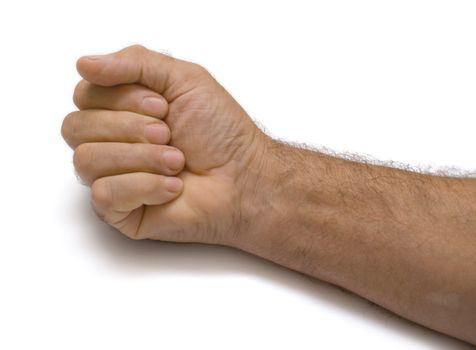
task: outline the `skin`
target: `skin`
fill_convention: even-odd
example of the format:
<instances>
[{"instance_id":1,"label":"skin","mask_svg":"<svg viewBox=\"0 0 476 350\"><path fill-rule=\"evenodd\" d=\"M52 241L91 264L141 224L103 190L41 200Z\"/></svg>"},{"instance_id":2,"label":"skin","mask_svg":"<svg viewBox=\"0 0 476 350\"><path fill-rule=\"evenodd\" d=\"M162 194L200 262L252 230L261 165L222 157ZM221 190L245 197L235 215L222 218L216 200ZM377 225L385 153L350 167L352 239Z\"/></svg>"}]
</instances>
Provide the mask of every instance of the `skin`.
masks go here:
<instances>
[{"instance_id":1,"label":"skin","mask_svg":"<svg viewBox=\"0 0 476 350\"><path fill-rule=\"evenodd\" d=\"M65 117L61 134L74 150L74 163L79 176L90 186L93 207L101 218L131 238L183 242L199 242L232 246L350 290L412 321L476 345L476 179L433 176L351 161L286 145L271 139L259 130L239 104L200 66L151 51L138 45L109 55L82 57L76 66L83 79L75 89L74 100L79 109Z\"/></svg>"}]
</instances>

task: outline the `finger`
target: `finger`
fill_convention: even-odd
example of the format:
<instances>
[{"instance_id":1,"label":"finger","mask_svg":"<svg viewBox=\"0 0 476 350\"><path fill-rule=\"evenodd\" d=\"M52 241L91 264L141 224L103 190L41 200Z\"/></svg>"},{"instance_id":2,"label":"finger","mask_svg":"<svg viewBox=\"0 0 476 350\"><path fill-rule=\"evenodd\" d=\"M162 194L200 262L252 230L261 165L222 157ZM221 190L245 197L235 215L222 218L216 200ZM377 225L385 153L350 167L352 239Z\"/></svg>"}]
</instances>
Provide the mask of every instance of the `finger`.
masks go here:
<instances>
[{"instance_id":1,"label":"finger","mask_svg":"<svg viewBox=\"0 0 476 350\"><path fill-rule=\"evenodd\" d=\"M119 111L128 111L160 118L165 118L168 108L168 103L161 95L141 85L133 84L120 85L112 87L105 87L93 84L85 80L81 80L76 86L73 97L74 102L80 110L89 109L105 109Z\"/></svg>"},{"instance_id":2,"label":"finger","mask_svg":"<svg viewBox=\"0 0 476 350\"><path fill-rule=\"evenodd\" d=\"M124 84L138 83L154 90L163 96L169 101L174 98L168 89L173 86L179 88L173 89L175 95L180 94L180 85L189 78L195 76L202 69L197 65L176 59L160 53L149 50L139 45L134 45L112 54L96 56L87 56L80 58L77 62L77 69L80 75L86 80L94 84L104 86L112 86Z\"/></svg>"},{"instance_id":3,"label":"finger","mask_svg":"<svg viewBox=\"0 0 476 350\"><path fill-rule=\"evenodd\" d=\"M81 179L87 184L91 184L98 178L127 173L143 172L154 173L164 175L174 175L178 173L183 169L185 161L183 153L174 147L148 144L108 143L85 143L77 147L74 153L73 162L76 170Z\"/></svg>"},{"instance_id":4,"label":"finger","mask_svg":"<svg viewBox=\"0 0 476 350\"><path fill-rule=\"evenodd\" d=\"M166 124L156 118L145 116L131 112L121 111L97 110L86 110L73 112L67 115L63 122L61 132L63 137L70 147L74 149L82 143L97 142L151 143L158 144L167 144L170 139L170 130Z\"/></svg>"},{"instance_id":5,"label":"finger","mask_svg":"<svg viewBox=\"0 0 476 350\"><path fill-rule=\"evenodd\" d=\"M124 232L128 230L121 227L121 223L128 221L132 225L130 215L138 216L138 209L145 205L160 205L169 202L177 197L181 192L183 188L183 183L181 179L176 177L167 177L160 175L145 173L130 173L128 174L118 175L99 179L94 182L91 189L91 198L94 209L103 220ZM133 231L138 233L140 225L136 222L137 229Z\"/></svg>"}]
</instances>

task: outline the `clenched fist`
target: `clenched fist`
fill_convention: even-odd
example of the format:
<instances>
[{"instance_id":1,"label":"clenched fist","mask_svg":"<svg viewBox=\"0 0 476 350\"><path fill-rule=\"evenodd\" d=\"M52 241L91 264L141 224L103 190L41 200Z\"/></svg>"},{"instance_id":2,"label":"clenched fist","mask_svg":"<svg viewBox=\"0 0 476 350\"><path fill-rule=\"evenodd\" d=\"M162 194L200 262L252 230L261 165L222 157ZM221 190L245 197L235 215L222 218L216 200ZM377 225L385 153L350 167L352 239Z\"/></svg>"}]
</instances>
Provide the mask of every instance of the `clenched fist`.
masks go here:
<instances>
[{"instance_id":1,"label":"clenched fist","mask_svg":"<svg viewBox=\"0 0 476 350\"><path fill-rule=\"evenodd\" d=\"M74 149L74 166L84 182L91 185L92 205L101 218L131 238L139 239L148 238L162 240L228 244L238 235L243 222L250 220L243 217L244 196L253 196L256 185L246 173L250 167L259 168L268 138L260 131L241 107L205 69L198 65L157 53L140 46L132 46L113 54L83 57L77 61L77 68L82 78L74 92L74 101L80 111L70 113L64 120L62 134L68 144Z\"/></svg>"},{"instance_id":2,"label":"clenched fist","mask_svg":"<svg viewBox=\"0 0 476 350\"><path fill-rule=\"evenodd\" d=\"M63 123L63 134L69 145L75 148L74 163L81 178L92 187L92 202L99 216L130 237L177 241L214 243L232 246L348 289L405 317L431 328L475 344L476 314L476 179L434 176L345 160L318 152L288 146L270 139L257 128L237 102L201 67L135 46L111 55L81 58L78 62L78 69L83 78L76 89L74 99L80 110L69 115Z\"/></svg>"}]
</instances>

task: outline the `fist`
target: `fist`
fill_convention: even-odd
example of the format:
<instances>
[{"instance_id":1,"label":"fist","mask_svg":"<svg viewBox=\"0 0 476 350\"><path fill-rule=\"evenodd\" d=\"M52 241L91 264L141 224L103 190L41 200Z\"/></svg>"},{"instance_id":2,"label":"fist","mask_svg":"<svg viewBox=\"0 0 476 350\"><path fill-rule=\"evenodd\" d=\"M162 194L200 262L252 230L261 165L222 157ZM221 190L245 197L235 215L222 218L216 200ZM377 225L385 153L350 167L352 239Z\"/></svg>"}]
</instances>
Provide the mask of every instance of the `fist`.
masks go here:
<instances>
[{"instance_id":1,"label":"fist","mask_svg":"<svg viewBox=\"0 0 476 350\"><path fill-rule=\"evenodd\" d=\"M128 236L135 239L149 238L169 241L214 243L230 245L239 238L243 225L250 220L246 206L247 200L256 193L256 176L263 167L267 146L271 140L258 129L243 109L203 67L148 50L140 46L134 46L109 55L82 57L76 65L82 77L74 93L74 100L80 111L69 114L63 124L63 135L67 143L75 149L74 162L77 172L84 182L91 185L92 203L101 218Z\"/></svg>"}]
</instances>

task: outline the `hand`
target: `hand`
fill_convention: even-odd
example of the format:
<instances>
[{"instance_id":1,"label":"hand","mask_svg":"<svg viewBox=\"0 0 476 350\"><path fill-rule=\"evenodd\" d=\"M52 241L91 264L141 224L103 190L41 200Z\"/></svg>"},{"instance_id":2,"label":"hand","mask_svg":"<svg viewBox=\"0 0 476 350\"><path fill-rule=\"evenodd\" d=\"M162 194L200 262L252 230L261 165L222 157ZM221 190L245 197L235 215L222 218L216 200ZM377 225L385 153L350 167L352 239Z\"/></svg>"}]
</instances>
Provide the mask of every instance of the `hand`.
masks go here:
<instances>
[{"instance_id":1,"label":"hand","mask_svg":"<svg viewBox=\"0 0 476 350\"><path fill-rule=\"evenodd\" d=\"M73 161L78 174L87 185L94 184L93 199L98 214L106 221L121 230L128 232L135 229L142 216L142 203L159 205L170 201L180 194L183 185L181 178L171 177L182 171L184 164L184 156L178 149L165 145L170 140L170 131L166 124L157 118L163 118L167 111L167 102L159 95L139 85L131 85L106 89L91 85L87 89L88 96L79 93L86 84L80 83L74 96L81 94L84 101L75 101L81 111L70 113L63 122L62 133L66 141L75 151ZM142 101L154 101L156 102L143 104ZM100 105L104 110L94 109Z\"/></svg>"},{"instance_id":2,"label":"hand","mask_svg":"<svg viewBox=\"0 0 476 350\"><path fill-rule=\"evenodd\" d=\"M78 60L78 70L85 80L79 84L74 99L82 111L67 118L64 127L66 139L76 149L75 162L81 175L91 182L93 204L104 219L131 237L178 241L191 241L231 245L296 270L348 289L400 315L439 331L475 344L476 282L467 276L475 276L476 184L474 179L433 176L351 161L312 151L288 146L273 141L260 132L240 106L203 68L137 47L132 47L115 54ZM186 163L179 180L173 176L183 164L183 157L176 170L168 167L165 150L183 151ZM170 128L170 145L166 146L169 134L166 125ZM150 94L155 100L143 99ZM176 184L169 189L169 180ZM119 142L107 144L102 141Z\"/></svg>"},{"instance_id":3,"label":"hand","mask_svg":"<svg viewBox=\"0 0 476 350\"><path fill-rule=\"evenodd\" d=\"M256 126L236 101L200 66L153 52L139 46L134 46L110 55L80 58L77 65L78 71L84 79L75 91L75 102L81 108L122 109L162 117L167 107L161 96L168 102L168 112L164 120L171 130L170 145L182 151L186 160L185 170L179 174L184 183L182 194L172 201L152 203L147 196L155 196L154 187L147 188L145 193L141 193L141 183L131 177L127 186L112 186L114 176L92 179L92 201L95 208L105 220L130 237L138 239L147 238L171 241L180 241L228 244L238 236L243 221L242 212L243 196L254 190L247 174L247 169L259 167L267 138ZM153 126L132 141L133 134L140 135L141 126L128 127L135 123L132 119L137 116L143 127L150 117L122 113L121 118L117 118L118 123L110 122L113 116L109 116L109 127L117 131L117 136L109 136L110 141L166 143L165 138L159 135L159 123L155 124L149 119ZM144 163L149 163L152 168L157 157L154 152L162 153L162 149L144 151L145 145L122 145L110 150L109 160L105 157L97 160L97 166L102 166L112 159L123 159L129 169L135 157L133 147L137 147ZM140 87L147 87L158 98L155 103L150 100L140 100L146 93ZM92 135L97 127L91 127L83 133ZM166 172L164 167L153 169L140 170ZM90 113L112 115L107 111L101 110ZM81 146L76 152L76 158L80 159ZM73 131L66 139L75 138ZM88 143L95 139L89 136ZM120 217L119 226L116 220Z\"/></svg>"}]
</instances>

